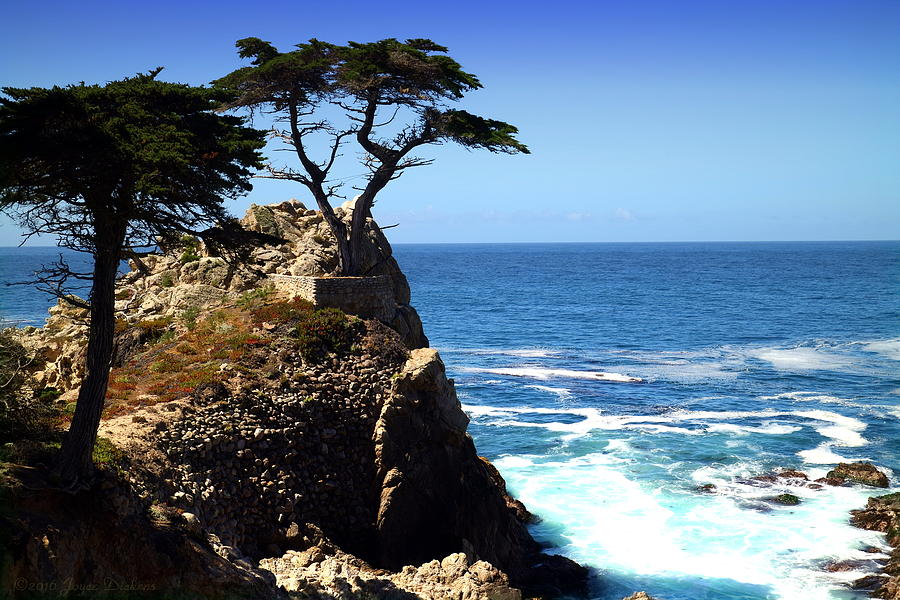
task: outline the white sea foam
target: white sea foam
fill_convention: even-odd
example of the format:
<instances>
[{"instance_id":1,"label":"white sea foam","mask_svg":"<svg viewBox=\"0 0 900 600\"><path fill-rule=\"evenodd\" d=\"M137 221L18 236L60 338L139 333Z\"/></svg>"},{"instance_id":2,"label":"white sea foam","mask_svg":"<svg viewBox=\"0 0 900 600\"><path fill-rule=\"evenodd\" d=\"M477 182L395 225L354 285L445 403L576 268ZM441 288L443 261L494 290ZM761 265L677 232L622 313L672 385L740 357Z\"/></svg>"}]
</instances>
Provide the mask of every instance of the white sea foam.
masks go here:
<instances>
[{"instance_id":1,"label":"white sea foam","mask_svg":"<svg viewBox=\"0 0 900 600\"><path fill-rule=\"evenodd\" d=\"M879 354L892 360L900 361L900 338L894 339L873 341L861 342L864 350Z\"/></svg>"},{"instance_id":2,"label":"white sea foam","mask_svg":"<svg viewBox=\"0 0 900 600\"><path fill-rule=\"evenodd\" d=\"M815 402L857 407L862 406L858 403L838 397L811 391L795 391L766 396L761 396L759 400L774 400L787 399L799 402Z\"/></svg>"},{"instance_id":3,"label":"white sea foam","mask_svg":"<svg viewBox=\"0 0 900 600\"><path fill-rule=\"evenodd\" d=\"M589 380L615 382L642 382L643 380L639 378L612 372L588 371L561 369L553 369L538 367L496 368L460 367L459 371L474 373L485 373L543 380L554 378L585 379Z\"/></svg>"},{"instance_id":4,"label":"white sea foam","mask_svg":"<svg viewBox=\"0 0 900 600\"><path fill-rule=\"evenodd\" d=\"M750 350L749 355L772 364L776 369L793 371L800 370L836 370L848 366L851 362L847 357L815 348L802 347L788 349L764 348Z\"/></svg>"},{"instance_id":5,"label":"white sea foam","mask_svg":"<svg viewBox=\"0 0 900 600\"><path fill-rule=\"evenodd\" d=\"M784 435L800 431L803 427L772 423L768 423L758 427L740 425L728 423L707 424L706 431L716 433L720 432L727 433L733 433L739 435L747 435L755 433L759 433L771 435Z\"/></svg>"},{"instance_id":6,"label":"white sea foam","mask_svg":"<svg viewBox=\"0 0 900 600\"><path fill-rule=\"evenodd\" d=\"M524 387L554 394L561 400L571 399L572 395L571 391L567 388L555 387L540 385L526 385Z\"/></svg>"},{"instance_id":7,"label":"white sea foam","mask_svg":"<svg viewBox=\"0 0 900 600\"><path fill-rule=\"evenodd\" d=\"M854 559L858 553L850 549L872 543L878 544L879 534L854 528L846 522L847 510L865 503L866 492L853 488L828 488L816 491L798 487L787 488L804 499L798 507L774 507L770 513L751 509L748 503L758 502L773 490L746 485L725 486L732 478L760 472L760 466L750 463L704 467L692 473L696 481L717 483L718 493L712 495L682 494L674 496L663 493L656 483L641 484L629 476L635 461L615 462L617 453L604 452L545 461L537 456L519 464L508 457L496 461L512 492L546 520L534 528L538 536L558 537L556 528L562 526L567 543L561 550L574 559L624 573L678 578L727 579L770 588L767 597L780 600L829 600L838 580L817 569L826 560Z\"/></svg>"},{"instance_id":8,"label":"white sea foam","mask_svg":"<svg viewBox=\"0 0 900 600\"><path fill-rule=\"evenodd\" d=\"M852 462L847 458L839 455L833 452L831 443L826 442L821 444L815 448L801 451L796 454L806 463L815 464L835 464L843 462Z\"/></svg>"}]
</instances>

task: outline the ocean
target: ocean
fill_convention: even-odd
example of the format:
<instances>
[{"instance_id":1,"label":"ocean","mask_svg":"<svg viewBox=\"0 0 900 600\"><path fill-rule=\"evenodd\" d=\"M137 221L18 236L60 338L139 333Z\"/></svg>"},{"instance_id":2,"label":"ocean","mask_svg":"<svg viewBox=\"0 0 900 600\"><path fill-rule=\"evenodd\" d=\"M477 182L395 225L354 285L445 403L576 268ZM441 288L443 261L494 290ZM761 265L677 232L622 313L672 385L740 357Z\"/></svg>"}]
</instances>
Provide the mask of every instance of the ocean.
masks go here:
<instances>
[{"instance_id":1,"label":"ocean","mask_svg":"<svg viewBox=\"0 0 900 600\"><path fill-rule=\"evenodd\" d=\"M801 242L795 243L713 243L396 245L394 254L410 282L412 297L433 346L439 349L471 422L470 431L480 452L499 468L512 492L543 520L531 528L536 538L560 553L597 569L591 596L596 600L617 600L640 589L665 600L813 600L865 598L847 583L875 571L873 548L885 550L884 536L849 526L848 511L887 491L857 487L812 489L795 485L760 487L747 478L790 467L820 478L838 461L869 460L889 474L895 492L900 486L900 242ZM27 287L3 288L0 316L40 325L50 301ZM0 249L0 282L32 268L42 249ZM765 498L787 492L801 498L797 506L774 505ZM859 560L851 571L827 571L829 563ZM704 484L716 485L713 493L697 491Z\"/></svg>"}]
</instances>

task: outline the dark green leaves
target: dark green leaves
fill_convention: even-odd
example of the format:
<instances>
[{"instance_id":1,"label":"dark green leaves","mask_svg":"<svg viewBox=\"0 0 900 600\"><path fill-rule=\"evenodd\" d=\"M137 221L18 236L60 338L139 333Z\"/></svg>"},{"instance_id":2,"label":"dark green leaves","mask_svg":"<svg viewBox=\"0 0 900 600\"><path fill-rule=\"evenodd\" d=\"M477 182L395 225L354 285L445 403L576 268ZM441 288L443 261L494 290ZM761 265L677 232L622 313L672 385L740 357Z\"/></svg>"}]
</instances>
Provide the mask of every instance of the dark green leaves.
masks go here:
<instances>
[{"instance_id":1,"label":"dark green leaves","mask_svg":"<svg viewBox=\"0 0 900 600\"><path fill-rule=\"evenodd\" d=\"M37 207L30 215L50 215L24 224L43 233L79 232L80 244L97 232L91 230L99 221L126 223L134 236L146 239L159 232L212 225L228 217L221 203L250 189L249 178L262 164L259 151L264 144L264 133L244 126L241 117L217 115L214 110L235 96L222 89L195 87L156 80L157 70L100 86L80 84L65 87L20 89L4 87L0 103L0 161L4 166L0 178L0 208L21 214L30 206Z\"/></svg>"},{"instance_id":2,"label":"dark green leaves","mask_svg":"<svg viewBox=\"0 0 900 600\"><path fill-rule=\"evenodd\" d=\"M517 128L506 122L483 118L461 110L450 110L435 116L434 123L435 128L447 138L464 146L475 148L483 148L493 152L515 153L519 152L528 154L530 152L526 146L514 138L514 134L518 132Z\"/></svg>"}]
</instances>

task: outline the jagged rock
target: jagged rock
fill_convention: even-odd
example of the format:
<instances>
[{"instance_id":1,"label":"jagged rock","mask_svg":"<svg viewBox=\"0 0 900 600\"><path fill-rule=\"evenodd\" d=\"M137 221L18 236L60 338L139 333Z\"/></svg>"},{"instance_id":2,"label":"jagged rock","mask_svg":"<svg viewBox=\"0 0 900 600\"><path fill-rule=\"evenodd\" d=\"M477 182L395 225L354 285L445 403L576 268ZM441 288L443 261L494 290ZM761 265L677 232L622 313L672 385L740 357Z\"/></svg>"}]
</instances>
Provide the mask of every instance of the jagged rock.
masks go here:
<instances>
[{"instance_id":1,"label":"jagged rock","mask_svg":"<svg viewBox=\"0 0 900 600\"><path fill-rule=\"evenodd\" d=\"M451 381L446 378L443 365L436 351L429 349L412 350L409 359L394 380L390 396L384 404L374 433L376 477L380 494L376 522L376 563L395 570L406 564L423 563L430 558L464 550L474 558L487 561L506 572L513 583L542 592L558 593L582 589L587 576L586 569L563 557L542 555L523 525L509 509L489 470L478 457L471 439L466 433L468 418L462 410ZM430 532L427 536L416 535L423 531Z\"/></svg>"},{"instance_id":2,"label":"jagged rock","mask_svg":"<svg viewBox=\"0 0 900 600\"><path fill-rule=\"evenodd\" d=\"M281 557L260 560L260 567L275 574L277 584L289 592L300 593L304 598L352 600L363 597L369 598L403 600L435 600L449 598L464 600L521 600L521 591L509 586L508 577L489 564L481 561L470 564L465 555L461 553L450 555L440 561L434 560L417 567L406 566L396 574L373 568L363 561L334 549L326 555L318 546L302 552L289 552Z\"/></svg>"},{"instance_id":3,"label":"jagged rock","mask_svg":"<svg viewBox=\"0 0 900 600\"><path fill-rule=\"evenodd\" d=\"M852 511L851 523L856 526L867 530L883 532L887 534L887 542L894 547L890 560L884 568L884 575L867 577L854 583L854 588L858 584L861 589L868 589L874 592L873 596L887 600L900 600L900 492L882 496L870 498L865 509Z\"/></svg>"},{"instance_id":4,"label":"jagged rock","mask_svg":"<svg viewBox=\"0 0 900 600\"><path fill-rule=\"evenodd\" d=\"M856 462L854 463L841 463L831 471L826 474L826 479L832 479L847 480L858 483L875 487L885 488L889 487L889 482L887 476L870 463L862 462Z\"/></svg>"},{"instance_id":5,"label":"jagged rock","mask_svg":"<svg viewBox=\"0 0 900 600\"><path fill-rule=\"evenodd\" d=\"M483 457L479 457L483 463L494 484L501 492L508 508L521 523L529 524L537 522L537 518L531 513L527 509L523 503L509 494L506 485L505 481L500 473L493 464Z\"/></svg>"},{"instance_id":6,"label":"jagged rock","mask_svg":"<svg viewBox=\"0 0 900 600\"><path fill-rule=\"evenodd\" d=\"M622 600L658 600L648 595L646 592L638 592L628 597Z\"/></svg>"}]
</instances>

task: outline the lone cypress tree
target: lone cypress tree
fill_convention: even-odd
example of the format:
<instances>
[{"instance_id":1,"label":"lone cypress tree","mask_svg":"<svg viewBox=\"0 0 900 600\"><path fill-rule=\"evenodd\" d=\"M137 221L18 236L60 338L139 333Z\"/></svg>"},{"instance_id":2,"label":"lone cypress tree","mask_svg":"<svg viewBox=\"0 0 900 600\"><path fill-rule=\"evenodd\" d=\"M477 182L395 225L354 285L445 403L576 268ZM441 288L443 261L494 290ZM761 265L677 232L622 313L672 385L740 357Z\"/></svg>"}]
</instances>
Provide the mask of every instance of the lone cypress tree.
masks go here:
<instances>
[{"instance_id":1,"label":"lone cypress tree","mask_svg":"<svg viewBox=\"0 0 900 600\"><path fill-rule=\"evenodd\" d=\"M240 57L252 59L252 65L236 70L214 83L236 90L239 96L226 107L259 110L276 115L276 126L271 133L293 149L303 170L269 167L270 177L296 181L308 187L337 241L340 272L345 275L361 275L359 262L365 225L379 191L409 168L433 162L413 155L413 151L424 145L454 142L469 148L482 148L493 152L528 153L527 147L514 138L518 130L510 124L447 107L447 102L460 100L467 92L483 87L478 79L446 54L447 48L426 39L410 39L403 42L393 39L337 46L313 39L284 54L260 38L245 38L236 43ZM335 214L329 202L345 185L329 177L343 142L354 138L363 152L362 162L368 172L366 183L356 201L349 228ZM325 160L317 162L310 154L316 143L314 136L327 137ZM329 106L339 106L345 114L348 126L340 127L327 118Z\"/></svg>"},{"instance_id":2,"label":"lone cypress tree","mask_svg":"<svg viewBox=\"0 0 900 600\"><path fill-rule=\"evenodd\" d=\"M125 250L154 246L158 235L195 234L208 238L227 229L231 220L222 203L250 190L249 178L254 168L260 168L264 133L244 126L242 118L217 115L213 109L234 97L221 89L197 87L156 80L162 68L101 86L80 84L64 87L19 89L3 87L0 102L0 209L19 221L29 236L39 234L55 236L62 247L90 254L94 259L89 300L90 324L85 373L73 418L55 468L61 484L70 490L85 486L93 470L92 452L104 403L113 351L115 278ZM64 264L55 272L61 285L70 273Z\"/></svg>"}]
</instances>

